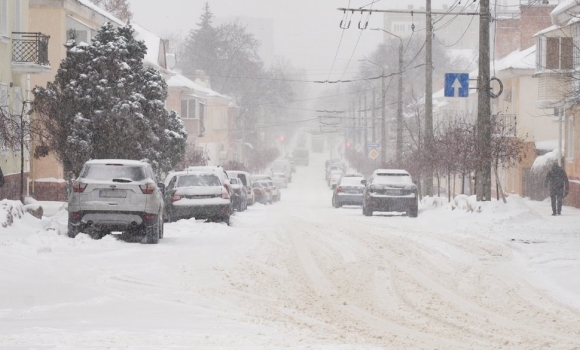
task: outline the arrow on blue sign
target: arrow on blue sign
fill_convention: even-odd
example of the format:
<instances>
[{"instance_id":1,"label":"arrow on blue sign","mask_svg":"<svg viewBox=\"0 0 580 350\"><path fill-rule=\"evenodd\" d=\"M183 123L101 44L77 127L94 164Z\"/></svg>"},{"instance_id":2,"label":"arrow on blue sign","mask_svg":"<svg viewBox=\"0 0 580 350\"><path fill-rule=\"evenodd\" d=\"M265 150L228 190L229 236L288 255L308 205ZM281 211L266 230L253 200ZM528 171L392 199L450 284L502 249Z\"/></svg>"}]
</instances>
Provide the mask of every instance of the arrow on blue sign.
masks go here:
<instances>
[{"instance_id":1,"label":"arrow on blue sign","mask_svg":"<svg viewBox=\"0 0 580 350\"><path fill-rule=\"evenodd\" d=\"M444 97L468 97L469 93L469 73L445 73L445 80Z\"/></svg>"}]
</instances>

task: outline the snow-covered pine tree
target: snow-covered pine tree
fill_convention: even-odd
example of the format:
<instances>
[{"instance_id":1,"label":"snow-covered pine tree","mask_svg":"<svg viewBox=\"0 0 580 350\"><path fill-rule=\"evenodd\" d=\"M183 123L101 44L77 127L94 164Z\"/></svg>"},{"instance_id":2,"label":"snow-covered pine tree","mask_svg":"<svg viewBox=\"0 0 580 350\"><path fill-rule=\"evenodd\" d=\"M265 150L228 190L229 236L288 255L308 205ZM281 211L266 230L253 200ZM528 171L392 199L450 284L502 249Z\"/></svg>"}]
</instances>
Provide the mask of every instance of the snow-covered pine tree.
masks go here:
<instances>
[{"instance_id":1,"label":"snow-covered pine tree","mask_svg":"<svg viewBox=\"0 0 580 350\"><path fill-rule=\"evenodd\" d=\"M134 31L130 24L115 29L111 23L106 23L100 28L92 44L67 42L67 57L62 61L54 82L49 82L46 88L38 87L33 90L35 98L34 107L40 116L40 121L52 136L44 141L62 163L65 171L78 172L86 160L104 158L149 159L158 170L167 171L180 161L185 152L187 133L181 120L175 112L169 112L163 107L167 94L167 85L159 72L142 64L147 49L144 43L134 38Z\"/></svg>"}]
</instances>

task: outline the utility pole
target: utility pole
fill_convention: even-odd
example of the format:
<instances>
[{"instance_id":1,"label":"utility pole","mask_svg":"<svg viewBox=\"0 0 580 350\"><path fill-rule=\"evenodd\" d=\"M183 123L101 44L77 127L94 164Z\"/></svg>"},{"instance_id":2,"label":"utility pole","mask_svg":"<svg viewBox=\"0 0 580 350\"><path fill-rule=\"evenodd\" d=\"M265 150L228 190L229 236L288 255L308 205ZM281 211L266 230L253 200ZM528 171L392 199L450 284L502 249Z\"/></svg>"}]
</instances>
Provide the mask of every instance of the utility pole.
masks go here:
<instances>
[{"instance_id":1,"label":"utility pole","mask_svg":"<svg viewBox=\"0 0 580 350\"><path fill-rule=\"evenodd\" d=\"M426 67L425 108L425 147L424 149L428 156L427 171L424 178L425 192L426 196L433 196L433 167L430 162L433 158L432 152L434 139L433 130L432 99L433 92L432 91L432 38L433 34L432 31L431 6L431 0L426 0Z\"/></svg>"},{"instance_id":2,"label":"utility pole","mask_svg":"<svg viewBox=\"0 0 580 350\"><path fill-rule=\"evenodd\" d=\"M397 166L401 167L402 163L403 141L403 115L402 104L403 82L403 45L402 38L398 37L400 41L399 48L399 66L398 89L397 114L397 128L396 151L396 158Z\"/></svg>"},{"instance_id":3,"label":"utility pole","mask_svg":"<svg viewBox=\"0 0 580 350\"><path fill-rule=\"evenodd\" d=\"M381 121L380 125L381 129L381 149L380 153L381 157L381 167L386 168L387 164L386 158L387 146L386 123L386 95L385 80L384 67L383 70L381 79L382 91L382 98Z\"/></svg>"},{"instance_id":4,"label":"utility pole","mask_svg":"<svg viewBox=\"0 0 580 350\"><path fill-rule=\"evenodd\" d=\"M357 145L361 144L362 135L361 131L362 123L362 117L361 113L362 105L362 98L360 94L359 93L358 100L358 109L357 128Z\"/></svg>"},{"instance_id":5,"label":"utility pole","mask_svg":"<svg viewBox=\"0 0 580 350\"><path fill-rule=\"evenodd\" d=\"M395 37L399 40L399 44L398 77L398 88L397 111L397 125L396 148L396 161L397 165L401 165L402 161L402 150L403 138L402 134L403 130L403 113L402 108L403 74L403 41L401 37L386 30L381 28L371 28L371 30L379 30L385 33Z\"/></svg>"},{"instance_id":6,"label":"utility pole","mask_svg":"<svg viewBox=\"0 0 580 350\"><path fill-rule=\"evenodd\" d=\"M364 95L364 138L363 145L365 151L366 149L366 145L368 142L368 128L367 109L367 94L365 90Z\"/></svg>"},{"instance_id":7,"label":"utility pole","mask_svg":"<svg viewBox=\"0 0 580 350\"><path fill-rule=\"evenodd\" d=\"M376 94L375 89L373 86L372 93L372 114L371 112L372 120L372 143L375 143L376 141L376 111L375 113L376 107Z\"/></svg>"},{"instance_id":8,"label":"utility pole","mask_svg":"<svg viewBox=\"0 0 580 350\"><path fill-rule=\"evenodd\" d=\"M478 93L477 139L476 140L479 154L476 171L476 197L477 201L491 201L491 112L489 86L490 84L490 58L489 53L490 49L489 30L490 17L489 6L489 0L480 0L479 52Z\"/></svg>"}]
</instances>

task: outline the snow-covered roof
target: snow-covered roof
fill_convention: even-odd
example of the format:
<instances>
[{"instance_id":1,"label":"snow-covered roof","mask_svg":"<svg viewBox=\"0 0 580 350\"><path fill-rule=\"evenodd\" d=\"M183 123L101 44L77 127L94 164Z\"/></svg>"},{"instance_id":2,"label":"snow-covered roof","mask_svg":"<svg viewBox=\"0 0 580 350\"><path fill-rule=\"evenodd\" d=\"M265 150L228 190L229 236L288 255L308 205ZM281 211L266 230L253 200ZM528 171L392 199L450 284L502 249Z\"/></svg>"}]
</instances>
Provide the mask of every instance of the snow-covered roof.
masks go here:
<instances>
[{"instance_id":1,"label":"snow-covered roof","mask_svg":"<svg viewBox=\"0 0 580 350\"><path fill-rule=\"evenodd\" d=\"M576 0L564 0L558 5L554 9L550 14L553 23L560 26L565 25L566 22L577 15L580 11L580 7ZM577 9L572 10L575 6Z\"/></svg>"},{"instance_id":2,"label":"snow-covered roof","mask_svg":"<svg viewBox=\"0 0 580 350\"><path fill-rule=\"evenodd\" d=\"M114 164L135 165L140 165L144 164L144 161L137 160L119 159L94 159L86 162L88 164Z\"/></svg>"},{"instance_id":3,"label":"snow-covered roof","mask_svg":"<svg viewBox=\"0 0 580 350\"><path fill-rule=\"evenodd\" d=\"M522 51L518 50L514 51L498 61L495 62L495 70L500 71L510 69L535 69L536 63L536 58L535 54L536 50L536 46L534 45ZM493 69L493 62L492 67Z\"/></svg>"},{"instance_id":4,"label":"snow-covered roof","mask_svg":"<svg viewBox=\"0 0 580 350\"><path fill-rule=\"evenodd\" d=\"M124 25L125 23L121 20L119 19L111 13L101 8L95 4L88 0L76 0L76 1L84 6L89 8L93 11L100 14L113 22L114 22L119 25Z\"/></svg>"},{"instance_id":5,"label":"snow-covered roof","mask_svg":"<svg viewBox=\"0 0 580 350\"><path fill-rule=\"evenodd\" d=\"M541 35L561 29L559 28L561 27L557 25L553 25L549 27L541 30L534 34L534 37Z\"/></svg>"},{"instance_id":6,"label":"snow-covered roof","mask_svg":"<svg viewBox=\"0 0 580 350\"><path fill-rule=\"evenodd\" d=\"M132 26L135 31L135 37L140 40L144 41L147 48L147 52L144 59L144 63L155 66L155 68L160 69L165 69L165 62L159 62L160 54L160 50L163 43L161 38L155 34L149 31L140 25L134 22L130 22ZM163 58L165 53L163 52Z\"/></svg>"},{"instance_id":7,"label":"snow-covered roof","mask_svg":"<svg viewBox=\"0 0 580 350\"><path fill-rule=\"evenodd\" d=\"M180 74L175 74L167 80L167 85L170 87L183 87L191 89L197 92L203 92L206 96L211 97L219 97L227 99L231 99L230 98L215 91L209 88L204 87L200 85Z\"/></svg>"}]
</instances>

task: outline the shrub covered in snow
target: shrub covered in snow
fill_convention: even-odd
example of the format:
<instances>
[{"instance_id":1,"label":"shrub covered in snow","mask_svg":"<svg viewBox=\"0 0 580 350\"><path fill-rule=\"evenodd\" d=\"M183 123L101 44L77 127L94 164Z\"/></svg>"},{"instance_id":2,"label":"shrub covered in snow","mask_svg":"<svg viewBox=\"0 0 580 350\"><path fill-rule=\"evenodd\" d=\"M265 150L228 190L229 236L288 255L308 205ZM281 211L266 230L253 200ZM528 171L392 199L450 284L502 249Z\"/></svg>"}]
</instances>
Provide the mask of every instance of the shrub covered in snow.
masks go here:
<instances>
[{"instance_id":1,"label":"shrub covered in snow","mask_svg":"<svg viewBox=\"0 0 580 350\"><path fill-rule=\"evenodd\" d=\"M72 171L77 174L86 160L102 158L150 159L157 170L164 171L170 170L182 158L185 151L187 134L182 121L176 113L165 110L164 103L167 96L167 85L158 71L143 65L143 59L147 50L144 42L134 39L131 25L116 28L110 23L105 23L98 32L91 44L80 43L70 40L67 44L67 57L62 61L54 82L49 82L46 88L38 87L33 90L35 98L34 109L39 113L42 126L47 130L43 151L34 152L39 156L47 155L46 149L53 150L64 167L65 173Z\"/></svg>"}]
</instances>

